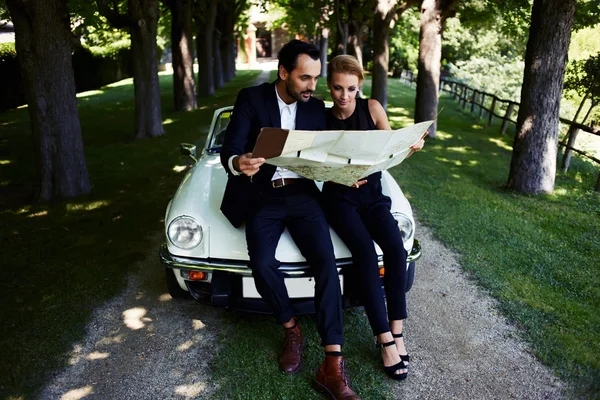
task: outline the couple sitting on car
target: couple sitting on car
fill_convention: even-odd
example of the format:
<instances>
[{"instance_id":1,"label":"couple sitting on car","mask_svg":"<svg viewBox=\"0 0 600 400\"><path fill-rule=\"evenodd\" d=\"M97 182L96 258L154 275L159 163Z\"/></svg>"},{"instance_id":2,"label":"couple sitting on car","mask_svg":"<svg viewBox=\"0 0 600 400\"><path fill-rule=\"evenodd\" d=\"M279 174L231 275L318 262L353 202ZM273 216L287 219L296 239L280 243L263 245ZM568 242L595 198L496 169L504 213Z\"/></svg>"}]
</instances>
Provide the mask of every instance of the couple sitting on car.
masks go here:
<instances>
[{"instance_id":1,"label":"couple sitting on car","mask_svg":"<svg viewBox=\"0 0 600 400\"><path fill-rule=\"evenodd\" d=\"M274 82L243 89L238 94L221 153L221 160L229 176L221 209L235 227L245 223L249 262L258 292L271 308L278 323L283 325L285 337L284 348L279 359L279 367L284 373L295 374L301 367L301 358L305 343L299 324L295 317L275 252L282 232L287 227L298 248L307 261L315 278L315 303L317 326L326 357L315 377L316 386L336 399L358 399L349 385L343 359L342 298L333 247L329 232L329 223L352 252L354 270L361 269L361 299L381 351L385 371L391 378L399 380L407 377L408 358L402 335L402 320L407 317L405 294L407 256L397 224L390 212L390 199L382 194L380 173L372 174L349 187L329 182L324 184L322 194L313 181L281 168L266 164L264 158L253 158L251 152L262 127L307 130L343 129L348 130L391 129L385 111L377 101L357 98L358 89L364 78L363 70L354 57L336 56L328 65L327 83L334 103L333 108L326 111L323 101L312 98L321 70L320 51L312 45L298 40L291 40L279 52L278 79ZM378 261L373 239L385 253L386 270L384 285L388 306L387 311L378 273ZM421 142L413 148L423 147Z\"/></svg>"}]
</instances>

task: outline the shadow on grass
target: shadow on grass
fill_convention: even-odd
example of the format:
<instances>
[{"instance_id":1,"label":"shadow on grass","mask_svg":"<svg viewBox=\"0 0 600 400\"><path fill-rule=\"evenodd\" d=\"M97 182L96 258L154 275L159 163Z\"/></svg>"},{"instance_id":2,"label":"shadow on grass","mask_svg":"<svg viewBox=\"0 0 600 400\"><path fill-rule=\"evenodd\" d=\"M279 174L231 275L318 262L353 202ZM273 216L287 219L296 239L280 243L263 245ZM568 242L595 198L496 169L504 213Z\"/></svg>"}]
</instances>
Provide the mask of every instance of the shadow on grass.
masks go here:
<instances>
[{"instance_id":1,"label":"shadow on grass","mask_svg":"<svg viewBox=\"0 0 600 400\"><path fill-rule=\"evenodd\" d=\"M18 396L34 392L43 381L46 372L61 365L71 343L81 336L83 327L91 312L98 304L123 289L126 277L138 260L158 249L149 246L148 238L163 230L162 221L167 204L181 180L186 161L179 156L179 143L203 141L215 108L233 104L239 88L250 84L260 71L243 71L215 96L200 101L201 110L185 113L172 112L171 76L160 76L164 119L172 121L165 126L166 135L156 138L133 141L133 88L127 80L84 97L79 111L85 147L87 166L93 190L90 195L75 200L45 204L32 202L35 185L35 155L26 107L0 114L1 133L0 140L0 234L3 252L0 256L0 321L0 346L3 350L3 361L0 366L0 395L10 394Z\"/></svg>"}]
</instances>

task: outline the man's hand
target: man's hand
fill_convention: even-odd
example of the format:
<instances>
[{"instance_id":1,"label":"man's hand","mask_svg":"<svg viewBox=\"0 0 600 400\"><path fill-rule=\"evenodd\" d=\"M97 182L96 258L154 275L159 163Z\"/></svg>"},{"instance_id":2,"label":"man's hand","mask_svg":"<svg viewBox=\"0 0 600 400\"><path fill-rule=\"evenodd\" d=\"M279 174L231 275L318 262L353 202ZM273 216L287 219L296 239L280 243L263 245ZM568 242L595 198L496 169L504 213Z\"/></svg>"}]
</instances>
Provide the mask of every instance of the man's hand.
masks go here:
<instances>
[{"instance_id":1,"label":"man's hand","mask_svg":"<svg viewBox=\"0 0 600 400\"><path fill-rule=\"evenodd\" d=\"M233 165L236 170L243 173L247 176L252 176L258 172L260 168L265 162L265 158L252 158L252 153L246 153L233 159Z\"/></svg>"}]
</instances>

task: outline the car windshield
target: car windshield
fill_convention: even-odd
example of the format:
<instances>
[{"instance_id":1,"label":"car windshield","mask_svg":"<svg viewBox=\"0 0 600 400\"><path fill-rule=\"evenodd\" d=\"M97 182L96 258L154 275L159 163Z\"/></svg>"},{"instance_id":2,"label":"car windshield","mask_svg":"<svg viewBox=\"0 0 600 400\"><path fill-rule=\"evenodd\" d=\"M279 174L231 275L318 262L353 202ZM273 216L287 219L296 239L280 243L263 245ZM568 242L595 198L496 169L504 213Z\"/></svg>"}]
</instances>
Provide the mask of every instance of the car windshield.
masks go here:
<instances>
[{"instance_id":1,"label":"car windshield","mask_svg":"<svg viewBox=\"0 0 600 400\"><path fill-rule=\"evenodd\" d=\"M210 153L219 153L223 144L226 130L230 120L231 114L231 110L223 110L218 116L212 132L210 132L211 138L207 150Z\"/></svg>"}]
</instances>

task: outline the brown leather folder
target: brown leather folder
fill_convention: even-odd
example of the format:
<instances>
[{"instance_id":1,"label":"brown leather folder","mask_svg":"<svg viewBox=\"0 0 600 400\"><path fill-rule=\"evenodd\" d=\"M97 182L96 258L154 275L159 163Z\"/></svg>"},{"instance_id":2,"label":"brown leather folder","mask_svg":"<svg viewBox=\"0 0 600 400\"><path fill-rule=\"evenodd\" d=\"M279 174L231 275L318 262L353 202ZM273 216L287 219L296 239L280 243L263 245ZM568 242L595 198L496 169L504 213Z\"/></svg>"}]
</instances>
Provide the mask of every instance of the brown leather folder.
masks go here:
<instances>
[{"instance_id":1,"label":"brown leather folder","mask_svg":"<svg viewBox=\"0 0 600 400\"><path fill-rule=\"evenodd\" d=\"M281 155L289 133L288 129L265 127L267 128L262 128L257 138L252 154L253 159L261 157L267 159L277 157Z\"/></svg>"}]
</instances>

